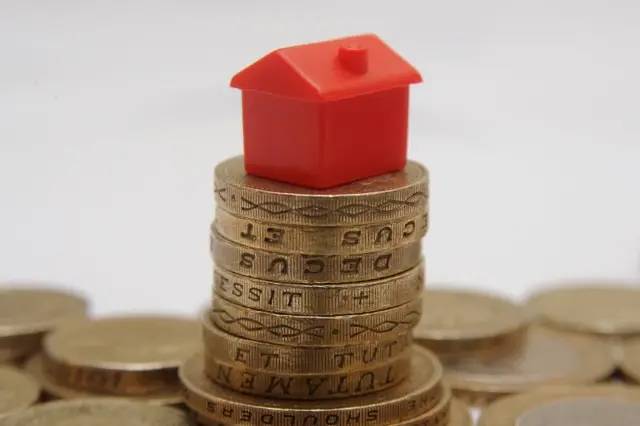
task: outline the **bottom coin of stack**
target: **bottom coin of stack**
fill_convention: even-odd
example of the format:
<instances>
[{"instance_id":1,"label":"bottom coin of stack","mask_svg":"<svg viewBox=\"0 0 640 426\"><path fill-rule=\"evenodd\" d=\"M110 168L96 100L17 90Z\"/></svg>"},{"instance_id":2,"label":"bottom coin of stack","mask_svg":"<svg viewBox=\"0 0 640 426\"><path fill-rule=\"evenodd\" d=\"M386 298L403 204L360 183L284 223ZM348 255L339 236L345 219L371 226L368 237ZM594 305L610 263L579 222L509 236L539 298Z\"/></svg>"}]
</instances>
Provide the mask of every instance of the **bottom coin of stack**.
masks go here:
<instances>
[{"instance_id":1,"label":"bottom coin of stack","mask_svg":"<svg viewBox=\"0 0 640 426\"><path fill-rule=\"evenodd\" d=\"M161 405L178 404L182 402L182 393L177 374L178 365L201 348L201 331L199 323L193 319L165 316L133 316L108 318L82 322L75 325L67 325L48 335L43 342L43 352L29 360L25 366L26 371L39 381L48 397L54 399L73 399L100 396L119 397Z\"/></svg>"},{"instance_id":2,"label":"bottom coin of stack","mask_svg":"<svg viewBox=\"0 0 640 426\"><path fill-rule=\"evenodd\" d=\"M322 425L335 425L342 426L363 424L380 426L393 425L461 425L470 425L468 410L459 402L453 402L449 389L441 384L442 368L436 357L429 351L414 345L411 350L411 375L395 387L365 396L319 401L277 400L243 394L221 387L208 378L205 372L205 359L203 355L196 355L183 364L178 373L185 388L185 402L202 425L285 425L289 426Z\"/></svg>"}]
</instances>

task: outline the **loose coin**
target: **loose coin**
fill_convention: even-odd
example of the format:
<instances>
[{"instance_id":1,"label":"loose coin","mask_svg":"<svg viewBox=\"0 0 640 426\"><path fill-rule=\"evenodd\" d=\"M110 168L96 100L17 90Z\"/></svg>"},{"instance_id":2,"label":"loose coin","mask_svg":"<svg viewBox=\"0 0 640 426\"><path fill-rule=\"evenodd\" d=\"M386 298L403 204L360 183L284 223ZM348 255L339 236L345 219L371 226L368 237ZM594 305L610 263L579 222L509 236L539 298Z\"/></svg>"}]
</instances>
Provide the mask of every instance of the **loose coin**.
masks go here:
<instances>
[{"instance_id":1,"label":"loose coin","mask_svg":"<svg viewBox=\"0 0 640 426\"><path fill-rule=\"evenodd\" d=\"M408 333L396 335L389 339L369 342L317 348L300 346L284 346L255 341L234 336L217 328L207 313L203 318L204 337L204 349L207 357L216 359L224 363L238 365L251 370L277 374L335 374L371 368L384 364L406 353L412 343L412 335Z\"/></svg>"},{"instance_id":2,"label":"loose coin","mask_svg":"<svg viewBox=\"0 0 640 426\"><path fill-rule=\"evenodd\" d=\"M615 363L608 345L597 339L587 336L564 333L535 325L531 327L521 350L508 358L484 359L480 361L471 359L467 361L461 359L454 362L445 362L445 379L453 388L455 394L473 405L483 405L495 398L503 395L525 391L536 386L566 384L584 384L593 383L609 376L614 369Z\"/></svg>"},{"instance_id":3,"label":"loose coin","mask_svg":"<svg viewBox=\"0 0 640 426\"><path fill-rule=\"evenodd\" d=\"M418 266L396 275L378 280L360 282L319 284L291 284L246 277L231 272L219 267L214 270L213 297L221 297L236 304L259 310L285 314L298 314L335 315L364 313L387 309L407 303L421 295L424 288L424 263L420 262Z\"/></svg>"},{"instance_id":4,"label":"loose coin","mask_svg":"<svg viewBox=\"0 0 640 426\"><path fill-rule=\"evenodd\" d=\"M59 401L42 404L0 421L0 426L109 426L113 425L122 426L190 426L186 414L174 408L153 406L147 404L109 399L98 398L72 401Z\"/></svg>"},{"instance_id":5,"label":"loose coin","mask_svg":"<svg viewBox=\"0 0 640 426\"><path fill-rule=\"evenodd\" d=\"M221 163L216 167L214 185L218 207L238 216L267 222L308 225L335 225L375 223L413 217L423 213L427 209L428 197L428 171L418 163L409 161L403 170L358 181L327 190L315 190L248 175L244 170L243 157L235 157Z\"/></svg>"},{"instance_id":6,"label":"loose coin","mask_svg":"<svg viewBox=\"0 0 640 426\"><path fill-rule=\"evenodd\" d=\"M322 283L362 281L380 279L401 273L419 264L422 256L420 243L409 244L390 250L353 255L317 255L285 254L249 248L230 242L217 235L212 235L210 240L212 257L215 263L234 273L260 279L284 282L307 283Z\"/></svg>"},{"instance_id":7,"label":"loose coin","mask_svg":"<svg viewBox=\"0 0 640 426\"><path fill-rule=\"evenodd\" d=\"M276 224L235 216L222 209L217 209L215 222L212 228L212 233L218 232L221 236L230 241L252 248L274 252L287 253L304 253L317 255L346 254L355 254L392 249L404 245L418 242L426 235L428 228L428 212L421 213L414 217L371 224L343 226L299 226L284 224Z\"/></svg>"},{"instance_id":8,"label":"loose coin","mask_svg":"<svg viewBox=\"0 0 640 426\"><path fill-rule=\"evenodd\" d=\"M64 327L46 337L44 344L44 360L46 373L57 383L70 388L95 393L122 396L138 396L164 394L175 392L180 387L177 375L177 368L187 358L201 349L201 327L197 319L163 316L132 316L107 318L83 323L79 325Z\"/></svg>"},{"instance_id":9,"label":"loose coin","mask_svg":"<svg viewBox=\"0 0 640 426\"><path fill-rule=\"evenodd\" d=\"M53 290L31 287L33 288L8 288L0 289L0 362L7 361L28 356L39 350L41 340L45 333L67 322L73 322L87 317L88 302L77 295L57 290Z\"/></svg>"},{"instance_id":10,"label":"loose coin","mask_svg":"<svg viewBox=\"0 0 640 426\"><path fill-rule=\"evenodd\" d=\"M27 361L24 366L25 371L37 381L49 399L83 399L104 396L110 396L70 388L61 384L55 382L53 378L48 374L43 363L42 355L36 355ZM183 396L178 388L166 394L143 396L132 396L120 397L114 396L110 399L125 399L131 401L142 402L154 405L173 405L183 402Z\"/></svg>"},{"instance_id":11,"label":"loose coin","mask_svg":"<svg viewBox=\"0 0 640 426\"><path fill-rule=\"evenodd\" d=\"M406 380L391 389L361 397L326 401L280 401L239 394L225 389L211 382L203 372L204 360L202 356L196 356L187 361L180 369L180 376L185 388L185 402L190 408L206 418L228 424L243 423L263 426L270 425L304 426L308 425L327 426L344 426L363 423L373 426L380 426L394 424L408 419L417 417L436 406L441 400L443 391L440 381L442 371L439 362L435 356L423 348L413 347L412 375Z\"/></svg>"},{"instance_id":12,"label":"loose coin","mask_svg":"<svg viewBox=\"0 0 640 426\"><path fill-rule=\"evenodd\" d=\"M408 333L420 319L422 302L418 299L398 307L366 314L334 316L286 315L254 310L233 304L221 298L214 298L211 317L215 325L228 333L253 340L283 345L332 346L360 342L368 342L384 339L388 340L399 334Z\"/></svg>"},{"instance_id":13,"label":"loose coin","mask_svg":"<svg viewBox=\"0 0 640 426\"><path fill-rule=\"evenodd\" d=\"M239 365L224 363L212 357L205 358L205 373L216 383L222 386L245 394L282 399L313 400L345 398L364 395L390 388L408 377L411 364L410 352L387 363L363 370L344 372L336 374L325 374L267 373L251 370Z\"/></svg>"},{"instance_id":14,"label":"loose coin","mask_svg":"<svg viewBox=\"0 0 640 426\"><path fill-rule=\"evenodd\" d=\"M479 420L479 426L563 426L569 425L592 426L628 426L637 424L640 416L640 392L619 387L606 391L602 389L585 387L552 391L536 392L512 396L498 401L483 410Z\"/></svg>"},{"instance_id":15,"label":"loose coin","mask_svg":"<svg viewBox=\"0 0 640 426\"><path fill-rule=\"evenodd\" d=\"M468 291L456 290L439 290L428 288L423 297L423 316L414 331L415 341L425 346L439 354L453 354L468 351L483 350L489 348L493 349L506 344L511 340L520 340L530 322L530 317L521 306L508 300L490 295Z\"/></svg>"},{"instance_id":16,"label":"loose coin","mask_svg":"<svg viewBox=\"0 0 640 426\"><path fill-rule=\"evenodd\" d=\"M637 383L640 382L640 339L635 339L628 341L623 345L621 369L623 373Z\"/></svg>"},{"instance_id":17,"label":"loose coin","mask_svg":"<svg viewBox=\"0 0 640 426\"><path fill-rule=\"evenodd\" d=\"M450 426L474 426L474 420L471 414L470 409L467 405L460 401L454 398L452 401L451 407L450 420L448 424ZM438 426L444 423L440 423L433 426Z\"/></svg>"},{"instance_id":18,"label":"loose coin","mask_svg":"<svg viewBox=\"0 0 640 426\"><path fill-rule=\"evenodd\" d=\"M544 320L558 326L577 331L613 336L640 334L640 287L627 286L612 284L599 286L584 284L556 288L533 295L529 301L529 307Z\"/></svg>"},{"instance_id":19,"label":"loose coin","mask_svg":"<svg viewBox=\"0 0 640 426\"><path fill-rule=\"evenodd\" d=\"M40 393L40 388L34 380L18 370L8 366L0 366L0 420L25 409L38 401Z\"/></svg>"}]
</instances>

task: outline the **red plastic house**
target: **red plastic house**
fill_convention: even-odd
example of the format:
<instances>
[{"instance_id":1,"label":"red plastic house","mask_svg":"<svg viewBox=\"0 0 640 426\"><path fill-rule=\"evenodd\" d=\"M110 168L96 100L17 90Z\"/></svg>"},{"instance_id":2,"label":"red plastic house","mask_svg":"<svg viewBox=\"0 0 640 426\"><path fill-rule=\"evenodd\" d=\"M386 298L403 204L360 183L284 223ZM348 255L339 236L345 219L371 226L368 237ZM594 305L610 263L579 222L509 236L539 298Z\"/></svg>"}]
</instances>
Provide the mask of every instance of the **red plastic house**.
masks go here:
<instances>
[{"instance_id":1,"label":"red plastic house","mask_svg":"<svg viewBox=\"0 0 640 426\"><path fill-rule=\"evenodd\" d=\"M231 82L231 86L242 90L245 169L250 174L312 188L322 189L402 169L406 165L409 92L409 85L423 81L420 73L375 35L362 35L346 38L284 48L272 52L235 75Z\"/></svg>"}]
</instances>

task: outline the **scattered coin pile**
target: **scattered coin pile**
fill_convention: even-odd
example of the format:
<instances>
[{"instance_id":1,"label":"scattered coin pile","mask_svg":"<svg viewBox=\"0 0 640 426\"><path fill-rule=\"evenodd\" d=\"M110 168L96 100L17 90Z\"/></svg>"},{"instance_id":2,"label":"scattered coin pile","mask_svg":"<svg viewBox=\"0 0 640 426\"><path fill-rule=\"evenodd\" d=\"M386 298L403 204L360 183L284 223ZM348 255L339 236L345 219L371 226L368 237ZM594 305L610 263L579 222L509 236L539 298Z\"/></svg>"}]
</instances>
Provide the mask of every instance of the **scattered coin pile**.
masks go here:
<instances>
[{"instance_id":1,"label":"scattered coin pile","mask_svg":"<svg viewBox=\"0 0 640 426\"><path fill-rule=\"evenodd\" d=\"M202 423L274 425L421 424L449 424L451 395L441 384L442 368L432 352L411 345L411 331L421 317L424 280L421 241L428 229L428 173L420 164L410 162L404 170L324 191L311 190L246 175L241 156L219 164L215 172L216 219L211 228L211 252L215 264L212 308L204 317L204 355L195 356L183 366L180 374L186 388L186 402Z\"/></svg>"},{"instance_id":2,"label":"scattered coin pile","mask_svg":"<svg viewBox=\"0 0 640 426\"><path fill-rule=\"evenodd\" d=\"M615 360L610 345L592 336L571 333L543 325L533 319L530 308L499 297L466 291L440 290L428 288L424 300L424 314L415 331L416 341L438 353L444 365L444 380L452 388L455 395L473 406L481 407L502 396L526 391L532 388L548 385L574 385L594 383L610 376L615 368ZM570 312L571 306L564 306Z\"/></svg>"}]
</instances>

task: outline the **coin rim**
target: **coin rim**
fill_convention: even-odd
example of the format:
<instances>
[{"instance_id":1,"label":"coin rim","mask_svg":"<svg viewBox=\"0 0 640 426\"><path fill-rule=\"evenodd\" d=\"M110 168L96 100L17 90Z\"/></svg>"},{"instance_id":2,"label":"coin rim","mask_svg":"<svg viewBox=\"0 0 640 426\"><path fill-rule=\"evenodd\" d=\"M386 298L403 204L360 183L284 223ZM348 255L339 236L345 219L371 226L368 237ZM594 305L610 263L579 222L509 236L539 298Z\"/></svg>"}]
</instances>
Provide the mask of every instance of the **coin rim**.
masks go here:
<instances>
[{"instance_id":1,"label":"coin rim","mask_svg":"<svg viewBox=\"0 0 640 426\"><path fill-rule=\"evenodd\" d=\"M422 256L418 264L410 269L388 277L365 281L342 283L289 283L244 276L220 266L216 265L213 272L212 298L219 297L237 305L257 310L269 311L276 314L293 315L347 315L373 313L380 310L388 309L400 306L422 296L427 274L424 256ZM255 287L273 286L274 288L294 290L308 293L303 307L294 309L285 310L277 305L274 309L274 305L267 307L260 303L256 303L251 306L239 297L234 298L230 297L224 292L220 290L215 277L217 271L232 278L254 284ZM361 291L365 289L371 289L375 296L380 294L378 288L407 287L406 296L403 300L388 290L389 300L397 300L392 303L376 303L374 308L371 302L371 307L358 309L353 302L333 305L325 304L325 306L336 306L323 312L319 312L315 309L311 309L313 299L321 298L313 294L317 292L330 292L338 294L342 292ZM373 297L377 301L383 299Z\"/></svg>"},{"instance_id":2,"label":"coin rim","mask_svg":"<svg viewBox=\"0 0 640 426\"><path fill-rule=\"evenodd\" d=\"M425 289L423 297L423 308L424 316L428 318L429 312L426 305L433 301L434 296L442 295L459 296L473 296L486 302L499 303L506 307L512 311L507 318L510 321L505 321L505 315L490 322L491 327L484 327L480 329L476 329L466 330L459 328L455 330L440 330L420 329L420 323L416 327L414 333L416 340L439 342L445 341L478 339L491 338L501 334L506 334L515 333L529 326L533 319L524 306L508 298L493 294L464 289L454 289L434 288L434 284L429 284Z\"/></svg>"},{"instance_id":3,"label":"coin rim","mask_svg":"<svg viewBox=\"0 0 640 426\"><path fill-rule=\"evenodd\" d=\"M62 327L46 335L42 342L43 350L52 362L69 365L75 368L90 368L108 371L118 371L131 372L169 369L173 368L177 369L184 359L175 358L169 361L140 363L132 363L120 361L103 361L93 362L84 360L76 354L61 353L52 346L58 338L69 342L69 334L80 332L91 334L91 327L113 321L134 322L138 320L152 321L159 320L179 321L185 325L191 322L197 331L194 335L201 334L201 324L197 319L187 316L142 314L140 315L122 315L97 318L77 324ZM201 348L194 348L195 352Z\"/></svg>"},{"instance_id":4,"label":"coin rim","mask_svg":"<svg viewBox=\"0 0 640 426\"><path fill-rule=\"evenodd\" d=\"M337 346L352 343L370 341L372 337L367 337L364 332L362 338L351 337L346 331L350 322L359 320L367 321L373 318L378 320L380 324L387 322L392 315L409 314L415 313L422 316L422 303L419 298L399 306L371 313L362 314L331 316L309 315L297 315L275 314L265 311L261 311L234 304L222 298L216 298L209 313L215 326L229 334L239 337L261 342L271 343L284 346L326 347ZM220 325L218 321L213 315L216 309L221 309L225 312L231 309L266 319L270 321L278 321L273 324L286 324L292 321L304 323L308 326L312 326L316 321L331 329L332 333L328 333L320 339L308 343L305 338L292 338L288 341L280 340L258 333L252 334L248 331L239 330L237 326L232 332L228 327ZM390 336L400 335L408 332L413 329L415 325L405 323L403 327L396 327L388 332ZM238 318L234 318L233 322L237 322ZM384 340L384 335L378 340ZM340 330L334 334L333 330Z\"/></svg>"},{"instance_id":5,"label":"coin rim","mask_svg":"<svg viewBox=\"0 0 640 426\"><path fill-rule=\"evenodd\" d=\"M537 381L533 383L515 382L504 384L497 382L485 383L479 380L464 378L462 374L453 374L445 367L445 381L457 391L476 393L489 397L493 394L502 394L518 392L528 388L558 384L563 385L586 383L592 383L609 376L615 370L616 364L614 355L609 345L593 337L589 336L569 333L556 330L539 325L532 325L528 332L536 331L552 334L561 339L570 342L572 346L577 347L582 357L582 368L571 371L571 374L542 381Z\"/></svg>"},{"instance_id":6,"label":"coin rim","mask_svg":"<svg viewBox=\"0 0 640 426\"><path fill-rule=\"evenodd\" d=\"M58 399L64 400L93 398L123 400L146 403L153 405L173 405L183 402L183 396L179 390L175 396L152 396L138 397L111 395L98 395L80 391L62 386L52 382L45 372L43 367L42 356L38 354L26 361L24 368L25 372L33 377L40 385L42 389L46 394Z\"/></svg>"},{"instance_id":7,"label":"coin rim","mask_svg":"<svg viewBox=\"0 0 640 426\"><path fill-rule=\"evenodd\" d=\"M598 334L607 336L616 335L627 335L640 333L640 313L638 319L631 325L617 324L609 322L605 325L592 322L588 322L559 318L552 312L548 311L541 299L546 298L555 298L559 293L572 292L578 292L588 290L614 291L612 292L622 291L630 293L635 293L640 297L640 288L634 288L631 282L626 286L623 281L617 281L618 284L613 283L607 286L592 284L571 283L548 288L531 294L526 301L526 305L544 321L569 330L581 332Z\"/></svg>"},{"instance_id":8,"label":"coin rim","mask_svg":"<svg viewBox=\"0 0 640 426\"><path fill-rule=\"evenodd\" d=\"M65 312L62 316L39 321L26 322L9 325L0 325L0 338L44 333L57 328L61 325L73 320L85 320L89 315L91 305L89 300L79 293L64 289L54 289L45 287L29 286L20 287L11 284L0 289L0 297L4 296L3 294L15 292L20 293L30 293L33 298L46 300L48 296L55 294L58 297L64 298L72 307L73 312L69 312L69 306L64 306Z\"/></svg>"}]
</instances>

